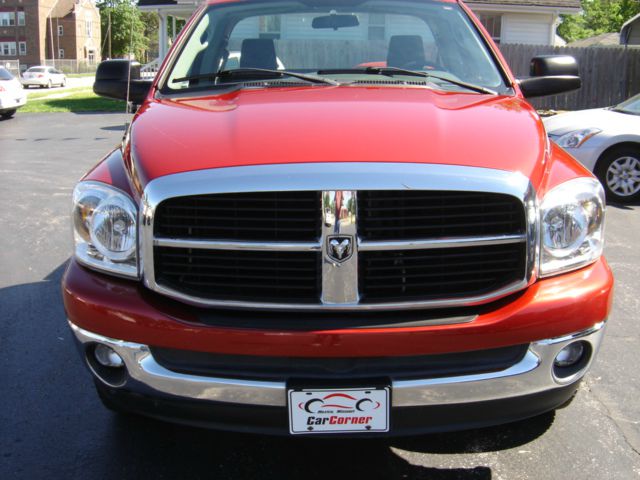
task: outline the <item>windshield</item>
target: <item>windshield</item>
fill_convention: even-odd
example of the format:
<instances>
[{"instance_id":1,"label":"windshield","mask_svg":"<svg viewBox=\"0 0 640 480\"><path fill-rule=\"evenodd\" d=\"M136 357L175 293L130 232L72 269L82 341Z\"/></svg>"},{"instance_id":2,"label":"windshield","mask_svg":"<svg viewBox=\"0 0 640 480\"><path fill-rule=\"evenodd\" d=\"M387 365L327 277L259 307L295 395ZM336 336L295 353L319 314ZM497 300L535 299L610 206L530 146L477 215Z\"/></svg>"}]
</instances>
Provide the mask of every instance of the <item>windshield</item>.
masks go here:
<instances>
[{"instance_id":1,"label":"windshield","mask_svg":"<svg viewBox=\"0 0 640 480\"><path fill-rule=\"evenodd\" d=\"M630 98L614 107L615 111L637 115L640 115L640 94Z\"/></svg>"},{"instance_id":2,"label":"windshield","mask_svg":"<svg viewBox=\"0 0 640 480\"><path fill-rule=\"evenodd\" d=\"M382 85L406 84L421 85L447 90L470 92L462 84L475 85L503 93L508 90L501 73L483 41L463 10L455 3L425 0L415 1L381 0L358 3L321 0L306 0L302 2L253 1L210 5L195 23L170 68L170 72L161 90L166 93L205 89L259 79L301 83L301 77L295 78L272 71L277 70L325 78L344 84L375 82ZM439 78L422 78L414 75L408 76L394 69L401 69L427 73ZM221 76L215 74L222 71L232 72ZM259 73L254 69L272 70Z\"/></svg>"}]
</instances>

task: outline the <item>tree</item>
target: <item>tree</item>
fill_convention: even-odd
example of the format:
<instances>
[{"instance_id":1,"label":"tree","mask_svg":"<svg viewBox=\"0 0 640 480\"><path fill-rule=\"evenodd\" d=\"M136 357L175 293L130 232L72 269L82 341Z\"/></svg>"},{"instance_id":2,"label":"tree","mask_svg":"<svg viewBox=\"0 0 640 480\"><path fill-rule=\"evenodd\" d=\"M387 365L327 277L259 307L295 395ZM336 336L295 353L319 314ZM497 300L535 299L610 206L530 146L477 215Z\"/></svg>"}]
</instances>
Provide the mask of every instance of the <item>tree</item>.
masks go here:
<instances>
[{"instance_id":1,"label":"tree","mask_svg":"<svg viewBox=\"0 0 640 480\"><path fill-rule=\"evenodd\" d=\"M109 57L110 52L112 58L126 57L131 53L138 59L143 59L148 46L148 41L145 35L145 25L141 19L141 11L129 0L104 0L96 3L101 12L102 49L103 58ZM111 53L109 49L109 42L111 46Z\"/></svg>"},{"instance_id":2,"label":"tree","mask_svg":"<svg viewBox=\"0 0 640 480\"><path fill-rule=\"evenodd\" d=\"M582 6L583 12L576 15L562 15L562 22L558 28L558 34L565 40L569 42L605 33L614 32L619 32L623 24L628 20L640 12L640 1L636 0L582 0Z\"/></svg>"},{"instance_id":3,"label":"tree","mask_svg":"<svg viewBox=\"0 0 640 480\"><path fill-rule=\"evenodd\" d=\"M147 41L147 49L145 53L145 58L140 57L146 64L158 56L158 46L159 38L158 40L159 17L156 12L144 11L146 12L141 12L141 20L145 26L144 31L144 35Z\"/></svg>"}]
</instances>

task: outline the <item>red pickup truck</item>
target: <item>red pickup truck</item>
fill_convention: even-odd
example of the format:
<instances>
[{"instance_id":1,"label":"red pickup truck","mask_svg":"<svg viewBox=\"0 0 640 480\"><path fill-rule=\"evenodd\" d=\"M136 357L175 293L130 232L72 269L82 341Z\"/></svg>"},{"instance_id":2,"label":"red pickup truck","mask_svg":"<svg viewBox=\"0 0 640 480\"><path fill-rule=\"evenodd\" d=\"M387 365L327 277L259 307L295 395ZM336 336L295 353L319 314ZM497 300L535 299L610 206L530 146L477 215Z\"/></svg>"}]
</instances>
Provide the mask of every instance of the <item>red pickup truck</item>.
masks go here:
<instances>
[{"instance_id":1,"label":"red pickup truck","mask_svg":"<svg viewBox=\"0 0 640 480\"><path fill-rule=\"evenodd\" d=\"M213 0L197 9L152 81L140 78L139 64L117 59L100 64L94 89L100 95L128 100L139 107L122 142L76 185L73 196L74 253L63 280L63 296L69 322L102 401L108 408L217 429L282 434L400 435L467 428L518 420L556 408L570 400L597 353L611 305L613 276L602 254L605 206L603 189L594 176L547 139L541 119L525 98L568 91L580 87L577 64L571 57L535 57L530 78L515 79L486 31L462 1L445 0Z\"/></svg>"}]
</instances>

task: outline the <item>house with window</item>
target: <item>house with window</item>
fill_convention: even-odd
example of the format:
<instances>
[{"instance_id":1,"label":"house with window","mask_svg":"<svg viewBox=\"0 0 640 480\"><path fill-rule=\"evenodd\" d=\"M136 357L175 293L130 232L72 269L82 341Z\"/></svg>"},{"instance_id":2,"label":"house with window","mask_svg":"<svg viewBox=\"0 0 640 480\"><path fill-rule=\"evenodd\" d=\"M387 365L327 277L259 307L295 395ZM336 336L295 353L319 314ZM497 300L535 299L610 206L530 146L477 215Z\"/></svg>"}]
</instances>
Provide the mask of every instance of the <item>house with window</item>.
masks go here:
<instances>
[{"instance_id":1,"label":"house with window","mask_svg":"<svg viewBox=\"0 0 640 480\"><path fill-rule=\"evenodd\" d=\"M559 40L555 33L560 22L560 15L581 13L581 0L469 0L465 1L478 17L496 43L514 44L557 45Z\"/></svg>"},{"instance_id":2,"label":"house with window","mask_svg":"<svg viewBox=\"0 0 640 480\"><path fill-rule=\"evenodd\" d=\"M61 59L68 61L95 63L100 62L100 12L91 0L0 0L0 63L18 60L22 70L34 65L38 65Z\"/></svg>"},{"instance_id":3,"label":"house with window","mask_svg":"<svg viewBox=\"0 0 640 480\"><path fill-rule=\"evenodd\" d=\"M640 14L639 14L627 21L623 26L620 33L619 37L619 41L621 45L630 46L640 46Z\"/></svg>"},{"instance_id":4,"label":"house with window","mask_svg":"<svg viewBox=\"0 0 640 480\"><path fill-rule=\"evenodd\" d=\"M550 45L556 45L558 41L556 30L562 14L578 14L581 10L580 0L467 0L467 4L476 14L494 40L499 43ZM160 18L159 35L159 58L154 61L151 69L156 68L165 56L172 41L176 34L175 18L188 19L200 2L192 0L139 0L138 5L141 10L157 12ZM360 26L349 31L348 38L366 41L388 41L393 35L408 34L419 26L408 25L396 18L379 14L360 15ZM278 16L257 18L252 22L246 20L242 26L242 34L282 41L300 34L292 25L283 24Z\"/></svg>"}]
</instances>

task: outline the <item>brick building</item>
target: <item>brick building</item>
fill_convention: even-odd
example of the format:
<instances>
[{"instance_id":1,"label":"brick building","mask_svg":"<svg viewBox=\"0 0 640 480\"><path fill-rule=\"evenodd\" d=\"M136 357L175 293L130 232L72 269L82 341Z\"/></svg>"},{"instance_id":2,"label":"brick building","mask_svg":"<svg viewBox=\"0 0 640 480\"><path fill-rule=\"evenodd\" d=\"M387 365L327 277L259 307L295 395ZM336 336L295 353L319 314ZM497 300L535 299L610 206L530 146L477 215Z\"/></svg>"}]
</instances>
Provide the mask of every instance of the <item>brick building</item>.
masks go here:
<instances>
[{"instance_id":1,"label":"brick building","mask_svg":"<svg viewBox=\"0 0 640 480\"><path fill-rule=\"evenodd\" d=\"M44 64L45 60L60 59L91 63L100 62L100 12L91 0L0 0L0 64L10 60L19 60L22 69L35 65Z\"/></svg>"}]
</instances>

